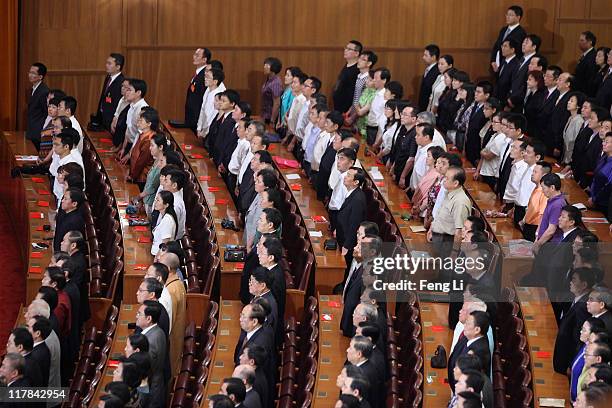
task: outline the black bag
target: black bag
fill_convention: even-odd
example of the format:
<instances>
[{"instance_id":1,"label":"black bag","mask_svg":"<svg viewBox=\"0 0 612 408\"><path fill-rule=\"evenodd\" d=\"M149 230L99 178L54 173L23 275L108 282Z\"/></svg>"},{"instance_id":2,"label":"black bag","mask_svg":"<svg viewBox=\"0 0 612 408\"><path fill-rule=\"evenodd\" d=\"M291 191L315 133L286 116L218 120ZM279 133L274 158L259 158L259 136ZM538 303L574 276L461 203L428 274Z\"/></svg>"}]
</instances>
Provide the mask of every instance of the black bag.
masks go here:
<instances>
[{"instance_id":1,"label":"black bag","mask_svg":"<svg viewBox=\"0 0 612 408\"><path fill-rule=\"evenodd\" d=\"M244 262L244 261L246 257L246 249L238 248L240 249L227 249L224 253L224 260L227 262Z\"/></svg>"},{"instance_id":2,"label":"black bag","mask_svg":"<svg viewBox=\"0 0 612 408\"><path fill-rule=\"evenodd\" d=\"M438 345L434 355L431 359L431 367L434 368L446 368L447 366L447 354L445 349L443 345Z\"/></svg>"},{"instance_id":3,"label":"black bag","mask_svg":"<svg viewBox=\"0 0 612 408\"><path fill-rule=\"evenodd\" d=\"M338 246L337 243L338 242L334 239L331 238L324 241L324 249L327 250L336 250Z\"/></svg>"}]
</instances>

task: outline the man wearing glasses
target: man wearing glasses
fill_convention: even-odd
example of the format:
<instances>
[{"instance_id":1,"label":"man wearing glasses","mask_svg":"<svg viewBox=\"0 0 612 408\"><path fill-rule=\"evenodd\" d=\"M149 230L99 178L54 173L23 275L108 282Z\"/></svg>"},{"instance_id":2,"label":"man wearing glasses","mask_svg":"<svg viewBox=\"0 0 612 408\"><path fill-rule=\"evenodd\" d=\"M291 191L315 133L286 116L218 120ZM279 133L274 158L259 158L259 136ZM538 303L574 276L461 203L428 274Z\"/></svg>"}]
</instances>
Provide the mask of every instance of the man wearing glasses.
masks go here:
<instances>
[{"instance_id":1,"label":"man wearing glasses","mask_svg":"<svg viewBox=\"0 0 612 408\"><path fill-rule=\"evenodd\" d=\"M355 87L355 83L359 74L359 69L357 65L358 60L363 48L362 44L356 40L352 40L345 46L343 55L346 63L340 72L333 91L333 103L334 109L342 113L347 112L352 104Z\"/></svg>"}]
</instances>

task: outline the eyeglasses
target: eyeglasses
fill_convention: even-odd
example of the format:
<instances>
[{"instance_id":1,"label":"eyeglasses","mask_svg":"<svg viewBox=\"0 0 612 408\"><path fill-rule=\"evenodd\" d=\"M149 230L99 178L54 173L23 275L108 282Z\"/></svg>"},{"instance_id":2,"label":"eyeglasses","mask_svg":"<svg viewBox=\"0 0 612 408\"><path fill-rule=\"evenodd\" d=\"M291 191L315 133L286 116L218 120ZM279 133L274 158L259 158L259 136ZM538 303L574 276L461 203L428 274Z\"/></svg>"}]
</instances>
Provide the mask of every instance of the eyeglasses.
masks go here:
<instances>
[{"instance_id":1,"label":"eyeglasses","mask_svg":"<svg viewBox=\"0 0 612 408\"><path fill-rule=\"evenodd\" d=\"M354 49L349 47L345 47L344 50L348 51L352 51L357 52L359 51L356 49Z\"/></svg>"},{"instance_id":2,"label":"eyeglasses","mask_svg":"<svg viewBox=\"0 0 612 408\"><path fill-rule=\"evenodd\" d=\"M502 124L500 123L502 122L498 121L493 120L492 123L497 124Z\"/></svg>"}]
</instances>

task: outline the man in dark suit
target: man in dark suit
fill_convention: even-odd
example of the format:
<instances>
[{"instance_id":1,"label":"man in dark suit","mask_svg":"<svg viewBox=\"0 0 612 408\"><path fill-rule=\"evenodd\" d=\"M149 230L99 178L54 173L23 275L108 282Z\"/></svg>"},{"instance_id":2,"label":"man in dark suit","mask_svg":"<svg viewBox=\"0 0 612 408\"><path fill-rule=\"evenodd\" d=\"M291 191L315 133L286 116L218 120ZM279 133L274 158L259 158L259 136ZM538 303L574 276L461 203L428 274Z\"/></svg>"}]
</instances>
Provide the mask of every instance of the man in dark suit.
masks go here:
<instances>
[{"instance_id":1,"label":"man in dark suit","mask_svg":"<svg viewBox=\"0 0 612 408\"><path fill-rule=\"evenodd\" d=\"M266 318L266 324L270 326L275 334L276 344L280 344L278 340L282 341L282 330L283 326L282 321L279 321L278 306L275 298L270 289L272 285L273 279L265 267L260 266L252 272L249 281L249 291L253 298L251 302L252 304L258 299L264 299L268 304L270 308L270 312Z\"/></svg>"},{"instance_id":2,"label":"man in dark suit","mask_svg":"<svg viewBox=\"0 0 612 408\"><path fill-rule=\"evenodd\" d=\"M235 107L240 101L239 93L232 89L228 89L220 94L219 110L222 115L218 121L218 127L216 130L215 142L212 151L213 160L219 171L224 170L221 174L227 174L226 170L233 151L233 147L237 142L237 137L233 132L236 122L232 116Z\"/></svg>"},{"instance_id":3,"label":"man in dark suit","mask_svg":"<svg viewBox=\"0 0 612 408\"><path fill-rule=\"evenodd\" d=\"M68 232L73 231L78 231L84 235L85 225L85 221L81 211L82 205L85 200L85 196L83 191L77 188L69 188L64 194L61 201L61 210L57 212L56 221L56 226L54 235L53 246L54 251L61 251L61 243Z\"/></svg>"},{"instance_id":4,"label":"man in dark suit","mask_svg":"<svg viewBox=\"0 0 612 408\"><path fill-rule=\"evenodd\" d=\"M283 247L280 239L272 235L267 234L259 240L262 245L258 245L257 254L260 265L267 270L268 275L270 282L270 289L278 307L278 321L280 326L278 330L284 329L284 319L286 299L286 284L285 275L280 263L283 257Z\"/></svg>"},{"instance_id":5,"label":"man in dark suit","mask_svg":"<svg viewBox=\"0 0 612 408\"><path fill-rule=\"evenodd\" d=\"M501 51L500 66L497 72L497 80L494 94L499 100L505 104L512 85L512 79L520 63L519 57L517 55L517 51L520 50L520 44L511 38L508 38L503 41L501 45Z\"/></svg>"},{"instance_id":6,"label":"man in dark suit","mask_svg":"<svg viewBox=\"0 0 612 408\"><path fill-rule=\"evenodd\" d=\"M593 171L600 157L602 150L602 141L598 134L601 122L610 115L607 111L598 107L594 107L591 112L587 127L580 131L576 139L572 156L572 160L571 167L574 179L584 188L590 185L592 179L586 174Z\"/></svg>"},{"instance_id":7,"label":"man in dark suit","mask_svg":"<svg viewBox=\"0 0 612 408\"><path fill-rule=\"evenodd\" d=\"M387 366L384 348L381 348L378 343L381 338L381 330L379 326L363 320L356 328L356 334L364 336L370 339L373 344L373 349L372 354L369 359L378 370L384 381L388 380L389 374L386 368Z\"/></svg>"},{"instance_id":8,"label":"man in dark suit","mask_svg":"<svg viewBox=\"0 0 612 408\"><path fill-rule=\"evenodd\" d=\"M347 360L352 364L360 368L363 372L365 379L370 383L370 389L366 399L372 408L379 408L384 406L385 396L383 385L384 377L380 375L379 368L374 365L370 360L373 350L373 343L369 338L362 336L353 337L347 350Z\"/></svg>"},{"instance_id":9,"label":"man in dark suit","mask_svg":"<svg viewBox=\"0 0 612 408\"><path fill-rule=\"evenodd\" d=\"M28 74L28 79L32 86L32 90L28 92L27 102L28 106L27 111L27 119L26 138L32 141L38 150L40 145L40 136L47 114L47 98L49 90L46 84L43 82L47 72L46 66L39 62L35 62L30 68Z\"/></svg>"},{"instance_id":10,"label":"man in dark suit","mask_svg":"<svg viewBox=\"0 0 612 408\"><path fill-rule=\"evenodd\" d=\"M122 96L121 91L122 83L124 79L122 72L125 62L125 58L122 54L116 53L111 53L107 59L105 67L107 74L101 92L96 113L94 116L96 123L102 125L105 129L110 130L116 109Z\"/></svg>"},{"instance_id":11,"label":"man in dark suit","mask_svg":"<svg viewBox=\"0 0 612 408\"><path fill-rule=\"evenodd\" d=\"M237 187L238 193L237 197L238 204L237 206L242 215L245 216L252 202L257 194L254 189L254 173L259 170L258 164L262 162L271 162L272 159L270 153L266 151L269 145L269 140L262 135L256 134L252 136L251 143L251 151L254 156L259 155L258 159L251 160L251 163L246 164L246 169Z\"/></svg>"},{"instance_id":12,"label":"man in dark suit","mask_svg":"<svg viewBox=\"0 0 612 408\"><path fill-rule=\"evenodd\" d=\"M149 353L151 360L151 370L149 376L149 383L152 407L165 407L167 385L164 374L164 367L168 351L167 347L168 340L164 332L158 325L163 306L159 302L147 300L140 307L136 316L136 325L141 328L149 343Z\"/></svg>"},{"instance_id":13,"label":"man in dark suit","mask_svg":"<svg viewBox=\"0 0 612 408\"><path fill-rule=\"evenodd\" d=\"M42 377L42 381L43 387L47 387L49 383L50 366L51 362L51 357L49 349L45 342L45 340L51 332L51 322L46 318L39 316L35 316L27 322L29 331L33 339L33 347L31 353L30 353L32 361L36 362L40 370Z\"/></svg>"},{"instance_id":14,"label":"man in dark suit","mask_svg":"<svg viewBox=\"0 0 612 408\"><path fill-rule=\"evenodd\" d=\"M224 378L220 390L220 394L228 396L233 403L234 403L234 407L242 407L251 408L244 404L246 396L246 386L240 378L232 377L227 377L229 378Z\"/></svg>"},{"instance_id":15,"label":"man in dark suit","mask_svg":"<svg viewBox=\"0 0 612 408\"><path fill-rule=\"evenodd\" d=\"M347 261L347 267L352 262L352 250L355 246L357 242L357 231L361 222L365 221L366 213L366 200L365 195L361 188L365 180L365 174L362 168L355 167L351 167L342 181L348 192L344 202L338 212L337 218L336 237L343 255Z\"/></svg>"},{"instance_id":16,"label":"man in dark suit","mask_svg":"<svg viewBox=\"0 0 612 408\"><path fill-rule=\"evenodd\" d=\"M449 357L448 364L448 378L450 386L454 393L456 381L453 371L459 357L465 355L475 355L480 361L481 366L480 368L483 373L488 376L490 372L491 357L487 335L489 328L490 320L489 316L486 312L478 311L474 311L466 318L463 335L459 337L457 342Z\"/></svg>"},{"instance_id":17,"label":"man in dark suit","mask_svg":"<svg viewBox=\"0 0 612 408\"><path fill-rule=\"evenodd\" d=\"M89 301L89 291L90 275L88 271L88 264L83 251L87 250L86 243L81 232L77 231L69 231L64 237L60 246L62 251L66 252L70 255L69 259L64 262L63 268L69 268L72 272L72 279L78 287L80 291L79 316L80 320L79 325L79 331L84 322L88 321L91 316Z\"/></svg>"},{"instance_id":18,"label":"man in dark suit","mask_svg":"<svg viewBox=\"0 0 612 408\"><path fill-rule=\"evenodd\" d=\"M610 310L612 307L612 293L609 289L601 287L596 287L590 294L586 303L587 309L591 316L596 317L603 321L608 333L612 333L612 313Z\"/></svg>"},{"instance_id":19,"label":"man in dark suit","mask_svg":"<svg viewBox=\"0 0 612 408\"><path fill-rule=\"evenodd\" d=\"M423 77L422 78L418 102L419 112L426 110L429 103L429 98L431 94L433 85L440 72L437 66L438 59L440 55L440 48L435 44L429 44L424 49L422 58L426 66Z\"/></svg>"},{"instance_id":20,"label":"man in dark suit","mask_svg":"<svg viewBox=\"0 0 612 408\"><path fill-rule=\"evenodd\" d=\"M43 379L42 374L37 362L33 360L31 353L33 346L33 338L27 328L23 327L16 327L11 333L7 342L6 353L17 353L23 356L25 360L25 364L24 375L33 387L43 387Z\"/></svg>"},{"instance_id":21,"label":"man in dark suit","mask_svg":"<svg viewBox=\"0 0 612 408\"><path fill-rule=\"evenodd\" d=\"M329 134L330 138L325 150L321 158L315 184L317 193L317 199L326 202L329 198L331 194L328 183L334 163L336 159L336 152L342 148L342 140L352 136L351 132L338 130L344 122L343 115L337 111L332 111L327 116L326 122L323 130Z\"/></svg>"},{"instance_id":22,"label":"man in dark suit","mask_svg":"<svg viewBox=\"0 0 612 408\"><path fill-rule=\"evenodd\" d=\"M562 72L561 68L557 66L552 65L546 68L544 75L544 83L546 87L546 92L543 104L539 112L536 117L536 123L534 124L537 130L537 134L543 139L545 139L553 109L554 109L560 94L559 90L557 89L558 79Z\"/></svg>"},{"instance_id":23,"label":"man in dark suit","mask_svg":"<svg viewBox=\"0 0 612 408\"><path fill-rule=\"evenodd\" d=\"M612 58L609 53L608 57L607 62L610 66L599 89L597 90L595 99L600 106L609 111L612 103Z\"/></svg>"},{"instance_id":24,"label":"man in dark suit","mask_svg":"<svg viewBox=\"0 0 612 408\"><path fill-rule=\"evenodd\" d=\"M599 67L595 64L596 51L595 47L596 43L596 36L590 31L583 31L580 35L578 42L578 46L581 52L582 53L576 66L574 77L576 78L574 90L582 92L591 97L595 96L595 90L591 89L590 84L597 72Z\"/></svg>"},{"instance_id":25,"label":"man in dark suit","mask_svg":"<svg viewBox=\"0 0 612 408\"><path fill-rule=\"evenodd\" d=\"M570 113L567 109L567 102L570 96L570 92L573 88L574 76L564 71L559 77L557 83L557 87L559 94L551 113L548 129L544 136L544 142L547 147L547 154L552 154L556 157L561 157L563 146L563 134L567 121L570 117Z\"/></svg>"},{"instance_id":26,"label":"man in dark suit","mask_svg":"<svg viewBox=\"0 0 612 408\"><path fill-rule=\"evenodd\" d=\"M244 400L244 406L248 408L260 408L264 407L262 400L260 395L254 386L256 379L256 373L255 368L248 364L241 364L236 367L232 373L232 377L240 378L244 383L246 390L246 394ZM246 348L247 354L249 349Z\"/></svg>"},{"instance_id":27,"label":"man in dark suit","mask_svg":"<svg viewBox=\"0 0 612 408\"><path fill-rule=\"evenodd\" d=\"M479 81L476 86L473 107L469 120L465 136L465 156L475 167L480 159L481 143L480 131L488 120L484 114L484 105L490 97L493 88L491 83L487 81Z\"/></svg>"},{"instance_id":28,"label":"man in dark suit","mask_svg":"<svg viewBox=\"0 0 612 408\"><path fill-rule=\"evenodd\" d=\"M521 46L522 54L519 65L513 77L509 95L509 100L513 111L518 111L522 105L526 92L527 87L526 83L527 79L531 60L536 54L541 44L541 38L533 33L524 38Z\"/></svg>"},{"instance_id":29,"label":"man in dark suit","mask_svg":"<svg viewBox=\"0 0 612 408\"><path fill-rule=\"evenodd\" d=\"M498 72L503 59L500 51L503 43L506 40L511 39L520 45L526 36L526 32L520 24L520 22L523 16L523 9L519 6L513 5L507 9L505 17L506 25L500 29L497 39L492 48L490 56L490 62L494 72Z\"/></svg>"},{"instance_id":30,"label":"man in dark suit","mask_svg":"<svg viewBox=\"0 0 612 408\"><path fill-rule=\"evenodd\" d=\"M370 389L370 385L367 379L363 375L362 370L358 367L357 367L350 364L344 367L354 367L351 371L355 371L355 373L348 374L342 378L341 395L346 394L354 396L359 400L359 408L370 408L371 406L365 396L368 395Z\"/></svg>"},{"instance_id":31,"label":"man in dark suit","mask_svg":"<svg viewBox=\"0 0 612 408\"><path fill-rule=\"evenodd\" d=\"M558 331L554 348L553 363L553 367L555 371L561 374L567 374L567 370L570 366L572 359L577 351L580 343L580 331L584 322L590 315L587 310L586 302L594 282L594 275L592 269L588 268L576 268L573 272L570 283L571 301L563 310L561 318L558 324Z\"/></svg>"},{"instance_id":32,"label":"man in dark suit","mask_svg":"<svg viewBox=\"0 0 612 408\"><path fill-rule=\"evenodd\" d=\"M204 79L205 81L205 68L211 58L211 53L209 49L203 47L195 50L193 57L193 64L196 68L195 73L190 82L187 90L185 106L185 127L191 128L195 134L205 90Z\"/></svg>"}]
</instances>

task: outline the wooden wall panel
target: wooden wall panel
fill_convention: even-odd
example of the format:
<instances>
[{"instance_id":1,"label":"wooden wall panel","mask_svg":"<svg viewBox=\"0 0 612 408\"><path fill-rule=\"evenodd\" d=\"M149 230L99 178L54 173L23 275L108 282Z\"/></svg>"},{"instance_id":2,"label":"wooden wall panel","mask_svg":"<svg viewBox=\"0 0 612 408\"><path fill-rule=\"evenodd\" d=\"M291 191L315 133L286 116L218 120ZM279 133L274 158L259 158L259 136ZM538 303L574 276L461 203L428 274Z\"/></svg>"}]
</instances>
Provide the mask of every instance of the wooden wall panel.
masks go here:
<instances>
[{"instance_id":1,"label":"wooden wall panel","mask_svg":"<svg viewBox=\"0 0 612 408\"><path fill-rule=\"evenodd\" d=\"M8 0L0 3L0 57L5 63L0 64L0 87L3 91L2 99L0 97L0 129L14 129L16 125L17 97L17 76L18 36L18 17L19 13L17 0Z\"/></svg>"},{"instance_id":2,"label":"wooden wall panel","mask_svg":"<svg viewBox=\"0 0 612 408\"><path fill-rule=\"evenodd\" d=\"M181 117L183 109L186 85L193 72L192 53L197 46L206 46L224 63L228 85L238 90L258 111L263 59L268 56L279 57L284 65L298 65L324 82L323 90L328 96L342 63L342 49L349 39L356 38L379 54L379 64L390 68L394 79L402 82L407 96L413 96L418 89L419 78L424 68L421 58L423 45L433 42L455 57L456 66L467 71L476 79L488 77L488 52L504 19L505 8L517 1L463 0L310 0L263 0L251 2L240 0L189 0L173 1L151 0L21 0L22 8L20 55L20 95L25 93L27 68L33 60L43 60L50 67L49 84L65 88L79 99L79 116L84 122L95 108L103 77L104 58L112 51L122 51L127 57L126 74L146 79L149 85L148 101L159 109L163 117ZM579 32L589 27L598 35L600 44L612 44L609 0L519 0L526 12L523 24L529 32L537 32L543 39L543 51L552 62L568 67L575 63L578 53L576 42Z\"/></svg>"}]
</instances>

